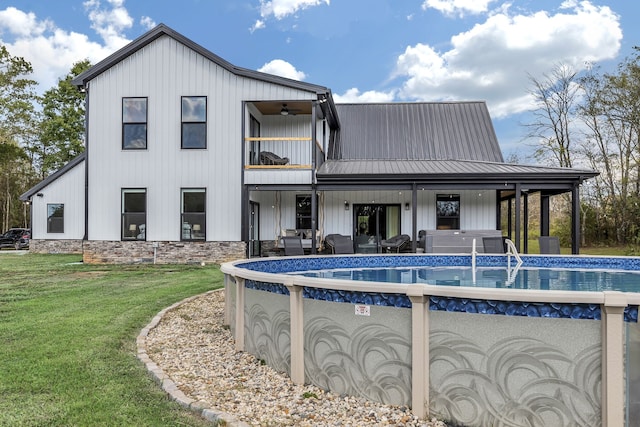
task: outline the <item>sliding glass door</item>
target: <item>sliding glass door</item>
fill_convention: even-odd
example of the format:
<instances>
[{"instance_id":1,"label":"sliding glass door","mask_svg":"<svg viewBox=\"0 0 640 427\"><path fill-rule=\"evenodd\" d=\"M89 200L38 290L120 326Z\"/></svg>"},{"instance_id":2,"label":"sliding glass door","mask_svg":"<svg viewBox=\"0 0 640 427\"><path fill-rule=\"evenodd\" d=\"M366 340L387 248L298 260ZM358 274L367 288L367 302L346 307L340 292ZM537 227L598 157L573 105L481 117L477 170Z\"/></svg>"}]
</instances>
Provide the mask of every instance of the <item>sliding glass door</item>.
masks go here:
<instances>
[{"instance_id":1,"label":"sliding glass door","mask_svg":"<svg viewBox=\"0 0 640 427\"><path fill-rule=\"evenodd\" d=\"M365 253L379 252L380 245L380 241L400 234L401 227L400 220L400 204L354 204L354 239L356 252Z\"/></svg>"}]
</instances>

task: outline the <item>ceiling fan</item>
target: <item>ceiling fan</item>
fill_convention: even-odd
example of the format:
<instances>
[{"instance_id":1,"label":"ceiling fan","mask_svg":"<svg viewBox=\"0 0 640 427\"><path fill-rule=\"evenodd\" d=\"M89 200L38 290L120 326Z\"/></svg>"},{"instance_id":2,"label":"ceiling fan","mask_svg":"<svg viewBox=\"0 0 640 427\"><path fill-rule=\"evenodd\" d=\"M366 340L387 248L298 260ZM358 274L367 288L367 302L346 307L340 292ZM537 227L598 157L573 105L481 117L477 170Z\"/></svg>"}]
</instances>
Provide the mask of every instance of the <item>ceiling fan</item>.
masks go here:
<instances>
[{"instance_id":1,"label":"ceiling fan","mask_svg":"<svg viewBox=\"0 0 640 427\"><path fill-rule=\"evenodd\" d=\"M288 108L287 104L285 103L283 103L280 112L280 114L284 116L291 115L295 115L302 110L298 109L294 109Z\"/></svg>"}]
</instances>

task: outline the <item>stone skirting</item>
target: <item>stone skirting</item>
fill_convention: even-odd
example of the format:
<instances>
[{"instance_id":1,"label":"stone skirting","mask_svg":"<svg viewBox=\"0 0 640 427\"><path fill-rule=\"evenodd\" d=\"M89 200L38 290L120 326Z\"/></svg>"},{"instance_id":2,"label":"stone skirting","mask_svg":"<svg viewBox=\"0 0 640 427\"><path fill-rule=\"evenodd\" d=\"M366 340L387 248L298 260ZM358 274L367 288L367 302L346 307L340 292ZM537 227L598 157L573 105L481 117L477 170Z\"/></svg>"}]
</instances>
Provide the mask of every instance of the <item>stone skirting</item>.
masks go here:
<instances>
[{"instance_id":1,"label":"stone skirting","mask_svg":"<svg viewBox=\"0 0 640 427\"><path fill-rule=\"evenodd\" d=\"M65 240L55 240L31 239L29 245L29 250L31 253L46 254L81 254L83 251L83 242L81 239Z\"/></svg>"},{"instance_id":2,"label":"stone skirting","mask_svg":"<svg viewBox=\"0 0 640 427\"><path fill-rule=\"evenodd\" d=\"M97 264L101 263L118 264L154 263L161 264L172 264L213 263L218 264L229 261L245 258L245 242L169 242L163 241L159 242L143 241L85 241L83 247L83 262Z\"/></svg>"}]
</instances>

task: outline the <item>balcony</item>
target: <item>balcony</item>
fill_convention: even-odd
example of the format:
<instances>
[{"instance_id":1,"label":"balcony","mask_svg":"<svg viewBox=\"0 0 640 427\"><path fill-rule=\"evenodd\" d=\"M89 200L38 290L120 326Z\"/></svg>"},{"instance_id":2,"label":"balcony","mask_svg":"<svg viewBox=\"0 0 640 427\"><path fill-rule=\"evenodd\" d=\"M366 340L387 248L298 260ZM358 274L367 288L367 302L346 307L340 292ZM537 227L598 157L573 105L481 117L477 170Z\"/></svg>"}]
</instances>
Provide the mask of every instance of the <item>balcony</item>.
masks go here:
<instances>
[{"instance_id":1,"label":"balcony","mask_svg":"<svg viewBox=\"0 0 640 427\"><path fill-rule=\"evenodd\" d=\"M247 103L245 113L247 126L244 141L244 184L311 184L315 176L314 169L319 167L324 162L325 156L324 150L326 134L325 121L317 115L321 109L314 109L312 100L272 100L268 101L256 101Z\"/></svg>"}]
</instances>

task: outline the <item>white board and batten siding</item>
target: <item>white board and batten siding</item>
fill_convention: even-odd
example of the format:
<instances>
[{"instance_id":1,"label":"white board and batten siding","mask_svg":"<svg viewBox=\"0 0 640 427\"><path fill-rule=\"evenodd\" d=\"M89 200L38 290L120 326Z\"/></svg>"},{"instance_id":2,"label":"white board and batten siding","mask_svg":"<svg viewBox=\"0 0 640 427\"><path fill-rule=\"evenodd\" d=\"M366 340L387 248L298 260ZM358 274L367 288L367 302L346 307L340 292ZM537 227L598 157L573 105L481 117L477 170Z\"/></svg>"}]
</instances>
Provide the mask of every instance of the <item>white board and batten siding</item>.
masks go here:
<instances>
[{"instance_id":1,"label":"white board and batten siding","mask_svg":"<svg viewBox=\"0 0 640 427\"><path fill-rule=\"evenodd\" d=\"M239 241L241 229L241 176L243 168L242 149L242 100L296 99L312 99L316 94L235 75L171 38L162 36L93 79L89 86L89 218L89 240L120 240L121 190L128 188L143 188L147 190L147 240L180 241L181 188L205 188L207 196L207 241ZM202 150L181 150L181 96L207 96L207 148ZM122 97L148 97L148 117L147 150L122 150Z\"/></svg>"},{"instance_id":2,"label":"white board and batten siding","mask_svg":"<svg viewBox=\"0 0 640 427\"><path fill-rule=\"evenodd\" d=\"M85 202L85 192L84 188L85 176L85 162L82 161L52 182L31 198L32 230L32 239L53 240L83 239L85 223ZM64 233L47 233L48 204L64 204Z\"/></svg>"}]
</instances>

